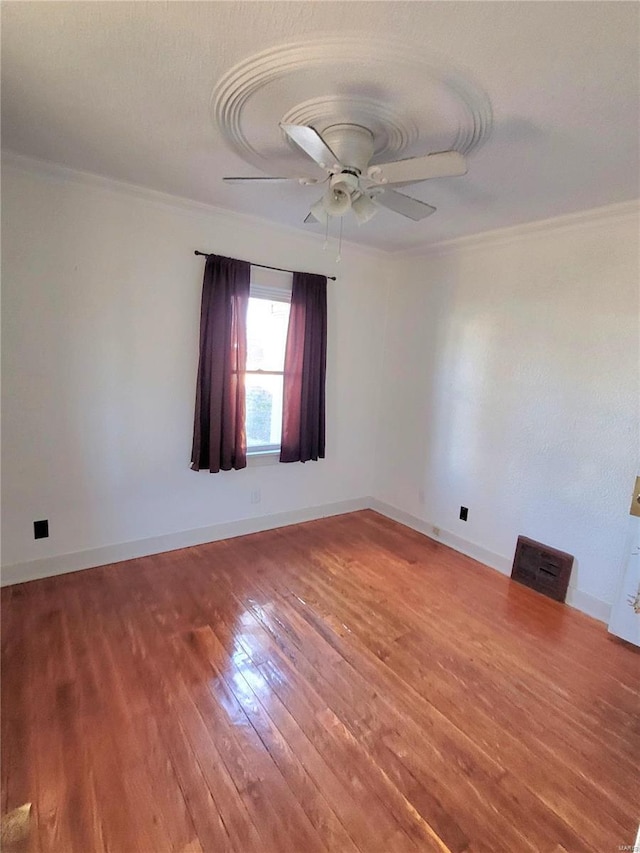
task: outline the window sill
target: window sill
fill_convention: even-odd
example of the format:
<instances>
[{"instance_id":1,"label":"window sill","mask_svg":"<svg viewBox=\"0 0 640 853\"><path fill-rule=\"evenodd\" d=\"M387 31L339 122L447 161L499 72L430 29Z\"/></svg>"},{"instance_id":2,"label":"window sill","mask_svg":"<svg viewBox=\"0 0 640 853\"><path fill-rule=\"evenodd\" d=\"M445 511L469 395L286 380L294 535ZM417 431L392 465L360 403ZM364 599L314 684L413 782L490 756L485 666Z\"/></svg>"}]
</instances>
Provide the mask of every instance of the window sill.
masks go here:
<instances>
[{"instance_id":1,"label":"window sill","mask_svg":"<svg viewBox=\"0 0 640 853\"><path fill-rule=\"evenodd\" d=\"M266 465L279 464L280 449L276 450L255 452L251 453L247 453L247 467L253 467Z\"/></svg>"}]
</instances>

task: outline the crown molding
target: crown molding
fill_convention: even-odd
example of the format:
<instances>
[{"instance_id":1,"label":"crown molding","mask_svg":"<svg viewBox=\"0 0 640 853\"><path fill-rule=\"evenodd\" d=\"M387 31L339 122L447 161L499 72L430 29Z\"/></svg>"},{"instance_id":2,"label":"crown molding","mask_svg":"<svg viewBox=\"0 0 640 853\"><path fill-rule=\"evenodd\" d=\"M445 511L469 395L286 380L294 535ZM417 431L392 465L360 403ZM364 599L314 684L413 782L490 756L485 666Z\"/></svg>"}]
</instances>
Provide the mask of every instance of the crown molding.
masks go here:
<instances>
[{"instance_id":1,"label":"crown molding","mask_svg":"<svg viewBox=\"0 0 640 853\"><path fill-rule=\"evenodd\" d=\"M199 201L166 193L146 187L103 176L20 154L9 149L1 149L2 168L7 166L52 180L65 183L73 183L133 197L157 207L166 208L192 215L218 217L222 216L248 226L267 227L271 230L301 238L319 245L324 244L324 236L320 234L260 217L241 213ZM343 245L362 255L378 260L392 256L390 252L356 243L343 239Z\"/></svg>"},{"instance_id":2,"label":"crown molding","mask_svg":"<svg viewBox=\"0 0 640 853\"><path fill-rule=\"evenodd\" d=\"M318 244L325 242L323 236L297 227L246 214L107 177L20 154L8 149L2 149L2 166L9 166L56 181L74 183L122 194L144 201L152 205L193 215L230 218L239 223L255 227L264 227ZM344 240L343 245L366 257L380 259L438 256L490 246L503 245L547 232L555 232L640 217L640 198L540 220L532 221L414 247L393 251L388 251Z\"/></svg>"},{"instance_id":3,"label":"crown molding","mask_svg":"<svg viewBox=\"0 0 640 853\"><path fill-rule=\"evenodd\" d=\"M505 245L515 241L528 238L543 233L568 231L592 225L601 225L610 221L621 221L640 217L640 198L540 220L535 220L513 226L509 226L443 241L424 246L393 252L394 257L412 257L442 255L490 246Z\"/></svg>"}]
</instances>

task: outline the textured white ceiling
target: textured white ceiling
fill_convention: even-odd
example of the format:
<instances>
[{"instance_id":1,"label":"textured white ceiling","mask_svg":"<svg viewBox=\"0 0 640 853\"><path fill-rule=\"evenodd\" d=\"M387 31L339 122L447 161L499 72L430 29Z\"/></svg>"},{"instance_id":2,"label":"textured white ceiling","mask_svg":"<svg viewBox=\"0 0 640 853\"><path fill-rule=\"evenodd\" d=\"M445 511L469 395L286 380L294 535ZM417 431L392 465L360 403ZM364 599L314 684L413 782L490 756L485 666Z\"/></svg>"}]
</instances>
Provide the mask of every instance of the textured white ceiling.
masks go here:
<instances>
[{"instance_id":1,"label":"textured white ceiling","mask_svg":"<svg viewBox=\"0 0 640 853\"><path fill-rule=\"evenodd\" d=\"M385 210L362 228L345 219L345 238L364 244L396 250L635 198L639 192L639 4L628 2L305 2L3 2L2 7L2 143L12 151L299 227L318 191L293 185L254 187L222 185L222 175L269 173L271 165L300 172L300 160L277 132L277 122L286 112L328 118L332 109L364 109L369 102L381 129L402 156L412 156L464 137L488 114L483 97L488 97L493 112L492 133L469 153L469 173L461 178L432 180L402 190L439 208L435 215L416 224ZM228 106L222 128L216 120L221 78L247 59L255 85L238 86L241 110ZM256 69L255 54L303 42L312 43L306 58L303 47L291 72L268 78ZM231 119L258 154L251 157L233 137ZM455 102L461 91L471 94L472 110ZM321 57L314 66L309 59L314 50Z\"/></svg>"}]
</instances>

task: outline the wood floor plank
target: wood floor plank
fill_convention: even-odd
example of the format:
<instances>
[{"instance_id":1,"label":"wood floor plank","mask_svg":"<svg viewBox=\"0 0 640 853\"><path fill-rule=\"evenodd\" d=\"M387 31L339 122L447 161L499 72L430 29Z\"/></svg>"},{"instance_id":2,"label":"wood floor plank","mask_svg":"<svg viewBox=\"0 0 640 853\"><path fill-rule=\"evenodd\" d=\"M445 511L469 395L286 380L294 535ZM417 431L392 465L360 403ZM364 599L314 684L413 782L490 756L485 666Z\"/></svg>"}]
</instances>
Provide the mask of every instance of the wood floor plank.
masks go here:
<instances>
[{"instance_id":1,"label":"wood floor plank","mask_svg":"<svg viewBox=\"0 0 640 853\"><path fill-rule=\"evenodd\" d=\"M637 826L635 790L640 752L640 657L637 650L608 636L602 625L373 512L364 511L2 589L2 812L33 802L29 853L264 853L416 853L596 853L634 843Z\"/></svg>"},{"instance_id":2,"label":"wood floor plank","mask_svg":"<svg viewBox=\"0 0 640 853\"><path fill-rule=\"evenodd\" d=\"M575 774L572 776L568 771L567 765L556 762L555 773L546 773L538 780L540 784L550 783L546 786L551 788L548 799L555 804L564 802L557 784L562 781L565 776L569 776L569 780L580 793L582 802L588 802L596 815L603 807L602 798L607 794L600 789L583 780ZM413 688L420 686L421 676L419 664L412 655L411 650L404 636L397 651L397 658L403 665L403 671L399 674L404 675L406 683L410 683ZM613 800L609 800L608 804L604 804L612 820L617 813L621 826L623 818L623 812ZM489 737L494 737L498 732L493 721L484 716L485 728L489 733ZM430 703L434 701L434 690L437 690L433 677L430 677L427 688ZM447 705L446 710L449 718L455 721L458 706L454 703ZM505 738L505 731L503 727L493 746L493 750L498 750ZM468 730L468 718L463 715L459 720L459 728ZM517 751L521 741L511 736L509 745ZM438 660L451 663L451 657L448 661L447 654L441 654L436 648ZM584 816L575 815L575 823L579 829L584 822ZM524 758L519 768L525 775L529 766ZM593 819L592 833L597 837L597 818ZM429 655L432 651L432 644L424 644L424 648L429 649ZM386 657L385 661L386 665L393 664L393 659ZM504 690L496 691L502 697L501 706L504 700ZM547 816L547 823L553 823L553 816ZM356 659L354 666L361 669L361 665ZM511 764L513 764L513 752L509 757ZM443 673L441 669L437 676L442 678ZM482 739L477 737L476 731L476 739L482 743ZM574 848L577 842L574 837L573 842ZM535 810L535 803L529 808ZM536 789L536 793L539 794L539 785ZM523 731L517 732L522 737ZM429 675L433 676L433 669ZM474 718L478 718L477 712ZM589 785L592 790L588 791Z\"/></svg>"},{"instance_id":3,"label":"wood floor plank","mask_svg":"<svg viewBox=\"0 0 640 853\"><path fill-rule=\"evenodd\" d=\"M287 628L286 633L298 647L300 647L302 630L300 620L297 625L298 631L292 628L290 621L284 614L282 610L278 610L278 622ZM514 834L510 828L508 823L504 822L502 829L503 839L499 840L498 836L494 837L493 842L493 846L495 850L502 849L513 849L513 845L509 841L509 836ZM338 694L344 693L344 684L348 683L353 684L358 678L357 671L353 671L350 675L349 682L345 681L341 684L334 685ZM339 670L344 661L339 661L334 667L324 674L329 682L335 677L336 668ZM334 697L333 702L334 707L349 727L349 720L344 711L340 711L339 701ZM370 720L362 730L355 729L356 734L360 736L366 736L372 724ZM352 694L349 699L349 706L358 706L358 701L357 694ZM405 728L410 725L410 721L403 719L398 719L396 724ZM516 838L513 843L518 843L524 848L527 844ZM492 818L492 825L500 823L501 818ZM389 713L387 715L393 719L393 710L388 708ZM375 701L375 696L370 699L366 697L368 702ZM435 784L436 779L432 777L432 784ZM336 718L336 723L340 725L340 720ZM268 619L263 613L262 619ZM446 766L442 768L442 772L446 771ZM498 772L500 775L502 771L498 768ZM298 668L301 664L298 659ZM258 559L257 555L253 560ZM311 680L313 676L308 676ZM324 657L321 653L320 658ZM460 751L458 746L457 752ZM372 768L375 770L380 768ZM316 659L316 666L318 662Z\"/></svg>"},{"instance_id":4,"label":"wood floor plank","mask_svg":"<svg viewBox=\"0 0 640 853\"><path fill-rule=\"evenodd\" d=\"M136 664L139 677L156 709L156 721L170 755L173 768L202 847L220 852L259 849L262 843L251 816L247 810L214 742L212 734L198 709L195 694L190 690L191 670L183 666L179 656L175 658L174 635L164 633L146 608L141 611L135 602L128 608L138 614L137 619L126 618L123 628L128 637L131 654ZM195 687L200 688L200 677L195 677Z\"/></svg>"},{"instance_id":5,"label":"wood floor plank","mask_svg":"<svg viewBox=\"0 0 640 853\"><path fill-rule=\"evenodd\" d=\"M240 660L237 652L232 656L233 665L220 675L244 712L294 795L298 800L327 850L339 850L349 853L358 850L293 749L273 722L267 711L272 702L270 690L259 689L267 684L252 662ZM216 670L219 662L228 653L210 626L198 630L198 636L203 652ZM260 701L261 694L266 707Z\"/></svg>"},{"instance_id":6,"label":"wood floor plank","mask_svg":"<svg viewBox=\"0 0 640 853\"><path fill-rule=\"evenodd\" d=\"M464 661L456 658L451 649L439 647L435 637L431 637L429 643L423 643L421 647L428 650L428 660L432 661L434 650L440 663L447 665L452 671L441 666L434 674L433 667L429 671L429 680L423 678L419 653L415 654L417 643L412 644L406 635L394 643L396 647L393 654L384 654L385 663L415 688L420 688L423 683L430 702L434 703L453 720L459 719L458 726L467 729L467 721L463 712L458 716L459 707L455 701L447 701L448 695L441 691L441 682L446 681L455 686L461 671L464 676ZM492 708L493 718L500 710L505 723L509 722L502 706L506 703L508 683L497 684L497 691L502 697L499 705ZM511 746L518 748L522 739L527 733L527 720L524 718L522 727L517 732L518 738L511 737ZM490 737L494 737L496 730L494 720L485 714L481 718ZM471 683L465 678L466 687L472 691L476 701L481 700L481 682ZM593 805L597 804L606 793L601 790L593 790ZM505 737L504 727L497 742L492 745L492 749L498 749ZM567 766L565 762L556 769L562 774L567 775ZM536 698L532 693L528 698L531 705L535 707ZM615 812L616 805L612 800L609 804L610 811ZM547 734L538 727L536 734ZM579 779L574 775L573 784L579 783ZM583 790L582 795L588 800L588 794ZM557 799L558 792L554 790L554 798ZM548 759L553 759L556 755L550 754ZM374 653L378 653L374 643ZM512 712L512 707L506 710Z\"/></svg>"},{"instance_id":7,"label":"wood floor plank","mask_svg":"<svg viewBox=\"0 0 640 853\"><path fill-rule=\"evenodd\" d=\"M179 653L191 657L190 665L197 669L206 683L206 689L199 692L197 702L200 711L208 726L212 729L223 760L247 808L256 814L255 824L267 848L281 851L302 849L320 852L324 847L299 803L286 784L279 770L258 736L244 710L217 671L211 670L197 632L193 631L177 640Z\"/></svg>"},{"instance_id":8,"label":"wood floor plank","mask_svg":"<svg viewBox=\"0 0 640 853\"><path fill-rule=\"evenodd\" d=\"M360 679L357 665L349 670L346 678L336 681L337 672L344 670L345 660L341 660L329 669L322 669L325 655L314 656L316 668L320 669L320 675L326 679L325 691L332 686L335 691L332 703L336 715L335 722L338 727L344 719L346 725L345 734L354 721L349 719L348 712L341 708L339 695L344 693L344 685L349 684L351 692L347 706L358 706L357 684ZM364 697L369 709L375 709L370 717L358 719L356 726L353 730L355 737L366 738L373 732L373 739L381 737L378 720L382 718L386 720L385 728L390 724L404 731L405 737L412 724L410 717L397 715L391 707L380 707L376 696L369 697L365 692ZM500 816L491 816L484 833L493 833L492 842L494 850L511 850L516 843L523 849L536 849L517 835L517 830ZM299 647L302 642L303 631L300 618L296 622L297 631L291 627L291 612L286 615L281 608L278 612L278 622L283 626L288 626L287 633ZM430 785L437 787L442 785L442 778L450 772L449 760L442 762L438 773L430 775ZM465 758L464 745L460 743L460 738L456 744L449 737L448 754L456 756L459 760ZM482 781L487 782L487 771L495 781L503 774L502 768L495 766L485 767ZM464 793L464 780L458 776L455 780L455 786ZM436 764L441 758L439 751L431 754L431 762ZM467 801L474 796L475 790L472 785L465 794ZM423 724L433 726L433 721L422 720ZM468 760L477 772L479 767ZM367 680L363 680L363 685L366 691ZM301 599L290 599L292 604ZM367 663L361 660L361 666ZM311 681L313 676L307 675ZM307 609L302 605L303 612Z\"/></svg>"},{"instance_id":9,"label":"wood floor plank","mask_svg":"<svg viewBox=\"0 0 640 853\"><path fill-rule=\"evenodd\" d=\"M408 637L410 632L430 635L420 638L422 647L428 655L433 646L441 641L449 644L449 648L454 651L460 647L454 640L464 633L464 624L451 624L451 630L445 633L436 629L430 632L431 620L418 621L418 612L412 608L409 598L411 591L403 591L400 606L405 617ZM606 712L608 719L598 720L598 735L609 738L607 746L611 748L611 741L617 733L627 726L637 726L637 703L640 696L637 690L629 699L633 706L633 713L627 715L619 714L616 720L616 714L607 707ZM487 672L492 671L501 675L504 670L496 666L496 660L503 660L505 654L499 649L484 649L484 643L479 644L474 637L467 637L467 642L464 647L465 654L471 648L475 658L479 659L482 665L483 680ZM547 689L549 680L547 675L544 679L540 678L534 689L528 697L528 701L536 702ZM631 766L636 756L627 754L629 745L625 742L626 750L621 752L619 760L623 763L627 761ZM367 598L367 593L363 592L362 597L369 609L376 605L375 599ZM405 638L396 640L396 650L405 648ZM618 729L609 735L607 728L611 728L612 716ZM552 693L552 699L556 707L558 700L557 693ZM513 668L507 670L510 680L513 680ZM382 605L377 605L387 610L388 600ZM593 701L588 713L593 716ZM579 723L573 712L574 723ZM606 687L610 694L610 684ZM458 663L462 658L458 654ZM411 617L415 612L416 618ZM529 676L534 674L528 671Z\"/></svg>"}]
</instances>

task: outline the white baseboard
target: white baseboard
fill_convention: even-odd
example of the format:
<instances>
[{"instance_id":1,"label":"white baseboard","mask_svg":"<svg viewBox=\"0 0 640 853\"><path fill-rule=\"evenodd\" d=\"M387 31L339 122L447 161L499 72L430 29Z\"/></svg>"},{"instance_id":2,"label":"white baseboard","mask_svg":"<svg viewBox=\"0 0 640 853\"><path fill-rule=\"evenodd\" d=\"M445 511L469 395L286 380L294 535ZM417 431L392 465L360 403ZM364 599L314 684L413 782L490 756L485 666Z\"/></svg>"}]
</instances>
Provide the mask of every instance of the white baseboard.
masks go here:
<instances>
[{"instance_id":1,"label":"white baseboard","mask_svg":"<svg viewBox=\"0 0 640 853\"><path fill-rule=\"evenodd\" d=\"M4 586L114 563L285 526L302 522L370 508L383 515L446 545L508 576L511 571L512 559L488 550L441 528L438 536L434 536L433 525L389 504L372 497L364 497L225 523L63 555L59 555L3 567L0 574L0 585ZM567 604L598 620L608 622L610 611L610 604L570 586L567 595Z\"/></svg>"},{"instance_id":2,"label":"white baseboard","mask_svg":"<svg viewBox=\"0 0 640 853\"><path fill-rule=\"evenodd\" d=\"M438 535L434 535L434 526L430 523L420 519L398 508L379 500L372 498L369 503L370 508L400 523L450 547L508 576L511 574L512 558L497 554L445 530L441 529ZM566 604L600 621L608 623L610 614L611 606L606 602L581 591L575 587L570 585L567 593Z\"/></svg>"},{"instance_id":3,"label":"white baseboard","mask_svg":"<svg viewBox=\"0 0 640 853\"><path fill-rule=\"evenodd\" d=\"M149 538L21 563L2 567L0 575L0 585L5 586L51 576L73 572L215 541L239 536L368 508L370 503L368 497L343 501L225 523Z\"/></svg>"},{"instance_id":4,"label":"white baseboard","mask_svg":"<svg viewBox=\"0 0 640 853\"><path fill-rule=\"evenodd\" d=\"M394 506L375 499L371 499L370 508L400 523L452 548L457 551L473 558L507 575L511 572L511 560L486 549L445 530L441 529L438 535L434 535L434 526L430 523L420 519Z\"/></svg>"},{"instance_id":5,"label":"white baseboard","mask_svg":"<svg viewBox=\"0 0 640 853\"><path fill-rule=\"evenodd\" d=\"M572 607L606 624L610 621L611 605L605 601L592 596L570 585L567 592L566 603Z\"/></svg>"}]
</instances>

